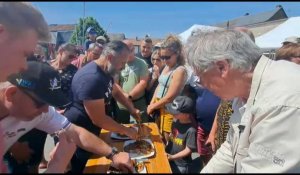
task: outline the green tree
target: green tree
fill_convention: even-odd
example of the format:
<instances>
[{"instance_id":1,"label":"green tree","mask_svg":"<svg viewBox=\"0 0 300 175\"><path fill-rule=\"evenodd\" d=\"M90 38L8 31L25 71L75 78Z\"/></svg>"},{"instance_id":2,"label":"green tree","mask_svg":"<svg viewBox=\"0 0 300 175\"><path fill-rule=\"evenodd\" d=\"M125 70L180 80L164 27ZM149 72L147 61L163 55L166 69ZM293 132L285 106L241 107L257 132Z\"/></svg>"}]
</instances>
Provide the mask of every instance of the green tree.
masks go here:
<instances>
[{"instance_id":1,"label":"green tree","mask_svg":"<svg viewBox=\"0 0 300 175\"><path fill-rule=\"evenodd\" d=\"M70 41L71 43L76 44L83 45L84 41L85 42L87 35L86 36L86 31L88 27L93 27L97 33L97 36L104 36L109 42L109 39L105 31L99 24L96 19L95 19L92 17L86 17L85 19L81 18L79 20L79 24L77 24L75 29L73 33L72 34Z\"/></svg>"}]
</instances>

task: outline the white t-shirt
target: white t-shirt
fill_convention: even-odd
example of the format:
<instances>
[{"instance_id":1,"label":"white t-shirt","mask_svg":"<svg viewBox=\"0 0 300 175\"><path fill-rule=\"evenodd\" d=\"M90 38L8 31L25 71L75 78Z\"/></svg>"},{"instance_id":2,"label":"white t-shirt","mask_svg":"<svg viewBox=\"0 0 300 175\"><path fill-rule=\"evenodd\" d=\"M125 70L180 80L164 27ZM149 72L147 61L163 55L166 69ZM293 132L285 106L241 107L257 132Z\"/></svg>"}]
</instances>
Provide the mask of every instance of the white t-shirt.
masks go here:
<instances>
[{"instance_id":1,"label":"white t-shirt","mask_svg":"<svg viewBox=\"0 0 300 175\"><path fill-rule=\"evenodd\" d=\"M47 132L48 134L52 134L58 131L67 127L71 124L67 119L67 118L57 112L54 108L55 107L49 107L49 111L47 113L43 113L39 115L39 116L30 121L21 121L14 117L10 116L9 116L5 118L0 121L0 127L2 128L3 134L4 149L4 153L22 136L34 128Z\"/></svg>"}]
</instances>

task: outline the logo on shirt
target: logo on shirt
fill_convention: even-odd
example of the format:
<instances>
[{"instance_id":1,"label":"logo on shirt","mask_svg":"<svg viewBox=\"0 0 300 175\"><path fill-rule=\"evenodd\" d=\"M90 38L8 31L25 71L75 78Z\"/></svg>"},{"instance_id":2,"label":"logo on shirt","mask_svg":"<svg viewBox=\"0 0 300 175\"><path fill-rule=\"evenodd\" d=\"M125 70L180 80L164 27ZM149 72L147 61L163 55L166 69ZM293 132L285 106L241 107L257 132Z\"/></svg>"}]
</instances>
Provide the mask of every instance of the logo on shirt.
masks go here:
<instances>
[{"instance_id":1,"label":"logo on shirt","mask_svg":"<svg viewBox=\"0 0 300 175\"><path fill-rule=\"evenodd\" d=\"M113 85L111 80L108 85L107 92L105 92L105 95L107 99L109 99L112 93L112 91Z\"/></svg>"},{"instance_id":2,"label":"logo on shirt","mask_svg":"<svg viewBox=\"0 0 300 175\"><path fill-rule=\"evenodd\" d=\"M62 88L61 87L60 84L60 80L59 82L56 78L48 80L50 81L50 88L49 89L53 91L53 90L58 89Z\"/></svg>"},{"instance_id":3,"label":"logo on shirt","mask_svg":"<svg viewBox=\"0 0 300 175\"><path fill-rule=\"evenodd\" d=\"M182 146L183 144L183 139L182 138L178 138L179 132L175 127L172 131L172 134L170 138L172 142L178 145Z\"/></svg>"},{"instance_id":4,"label":"logo on shirt","mask_svg":"<svg viewBox=\"0 0 300 175\"><path fill-rule=\"evenodd\" d=\"M263 157L269 161L273 163L282 167L283 167L285 163L285 159L283 155L283 154L280 153L275 151L268 147L262 146L264 145L257 144L253 144L252 148L254 153L262 157Z\"/></svg>"}]
</instances>

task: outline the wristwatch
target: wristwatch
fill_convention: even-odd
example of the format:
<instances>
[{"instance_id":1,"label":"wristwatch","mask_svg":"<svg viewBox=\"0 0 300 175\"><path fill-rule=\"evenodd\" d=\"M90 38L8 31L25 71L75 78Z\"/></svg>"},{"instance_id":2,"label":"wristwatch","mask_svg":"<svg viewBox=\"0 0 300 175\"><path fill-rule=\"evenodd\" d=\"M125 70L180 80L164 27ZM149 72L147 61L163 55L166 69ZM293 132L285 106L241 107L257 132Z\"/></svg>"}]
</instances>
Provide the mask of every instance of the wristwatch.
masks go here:
<instances>
[{"instance_id":1,"label":"wristwatch","mask_svg":"<svg viewBox=\"0 0 300 175\"><path fill-rule=\"evenodd\" d=\"M118 149L116 147L112 147L112 150L110 154L106 156L106 158L112 160L113 156L119 153Z\"/></svg>"}]
</instances>

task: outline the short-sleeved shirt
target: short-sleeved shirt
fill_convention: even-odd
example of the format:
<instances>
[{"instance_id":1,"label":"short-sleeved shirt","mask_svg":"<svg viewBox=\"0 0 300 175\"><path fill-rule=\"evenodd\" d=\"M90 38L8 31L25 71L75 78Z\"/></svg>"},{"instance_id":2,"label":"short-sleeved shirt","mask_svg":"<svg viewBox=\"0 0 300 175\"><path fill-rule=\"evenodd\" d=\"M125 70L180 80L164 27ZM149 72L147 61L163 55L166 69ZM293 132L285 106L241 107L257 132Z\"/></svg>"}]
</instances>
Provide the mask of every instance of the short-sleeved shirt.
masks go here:
<instances>
[{"instance_id":1,"label":"short-sleeved shirt","mask_svg":"<svg viewBox=\"0 0 300 175\"><path fill-rule=\"evenodd\" d=\"M49 109L47 113L43 113L38 116L32 120L30 121L22 121L12 116L5 117L5 118L0 121L0 128L1 126L3 132L4 152L5 152L22 136L34 128L35 128L48 133L48 134L52 134L64 128L67 128L70 124L70 123L67 119L67 118L57 112L54 108L55 107L49 107Z\"/></svg>"},{"instance_id":2,"label":"short-sleeved shirt","mask_svg":"<svg viewBox=\"0 0 300 175\"><path fill-rule=\"evenodd\" d=\"M221 99L208 90L197 86L194 88L197 95L196 104L196 119L198 123L199 126L207 132L209 133L212 127L217 110L220 103Z\"/></svg>"},{"instance_id":3,"label":"short-sleeved shirt","mask_svg":"<svg viewBox=\"0 0 300 175\"><path fill-rule=\"evenodd\" d=\"M62 90L66 97L68 97L69 99L73 98L70 96L72 96L71 91L71 85L73 77L77 71L78 69L77 67L71 64L69 65L64 69L60 70L58 70L61 78L61 84Z\"/></svg>"},{"instance_id":4,"label":"short-sleeved shirt","mask_svg":"<svg viewBox=\"0 0 300 175\"><path fill-rule=\"evenodd\" d=\"M172 70L165 74L160 74L158 81L159 82L158 86L158 90L156 96L157 98L161 98L165 96L167 94L168 90L170 87L171 82L173 78L173 73L178 69L184 69L186 72L186 67L184 66L177 66L172 69ZM181 94L184 88L184 86L182 86L180 90L179 94ZM187 76L186 76L184 81L186 82ZM165 66L164 70L166 68Z\"/></svg>"},{"instance_id":5,"label":"short-sleeved shirt","mask_svg":"<svg viewBox=\"0 0 300 175\"><path fill-rule=\"evenodd\" d=\"M148 75L149 73L147 65L145 61L139 58L135 58L132 62L128 62L125 66L125 68L120 72L120 76L119 81L120 79L120 85L125 92L128 93L140 82L141 77L144 77ZM137 95L137 99L142 97L145 95L145 91L142 92L138 97ZM124 106L119 103L118 104L121 108L125 108Z\"/></svg>"},{"instance_id":6,"label":"short-sleeved shirt","mask_svg":"<svg viewBox=\"0 0 300 175\"><path fill-rule=\"evenodd\" d=\"M179 120L176 121L172 123L172 132L169 143L168 144L166 148L166 152L172 155L173 155L185 149L186 145L188 147L193 151L197 149L196 141L196 130L192 125L192 123L188 123L184 124L179 122ZM192 159L191 155L182 158L174 160L175 164L178 166L185 166L190 163L191 163Z\"/></svg>"},{"instance_id":7,"label":"short-sleeved shirt","mask_svg":"<svg viewBox=\"0 0 300 175\"><path fill-rule=\"evenodd\" d=\"M104 99L105 106L105 110L107 115L111 116L110 111L112 95L113 82L113 78L102 70L94 61L89 63L77 71L77 72L73 78L72 84L72 88L71 88L73 96L73 102L70 107L66 110L65 115L69 120L71 122L75 124L85 128L93 133L98 134L101 128L94 125L85 110L83 103L84 100L95 100Z\"/></svg>"},{"instance_id":8,"label":"short-sleeved shirt","mask_svg":"<svg viewBox=\"0 0 300 175\"><path fill-rule=\"evenodd\" d=\"M146 57L144 57L140 54L142 53L137 53L135 56L143 60L147 63L148 67L149 68L153 67L153 65L151 61L151 53L150 56Z\"/></svg>"}]
</instances>

